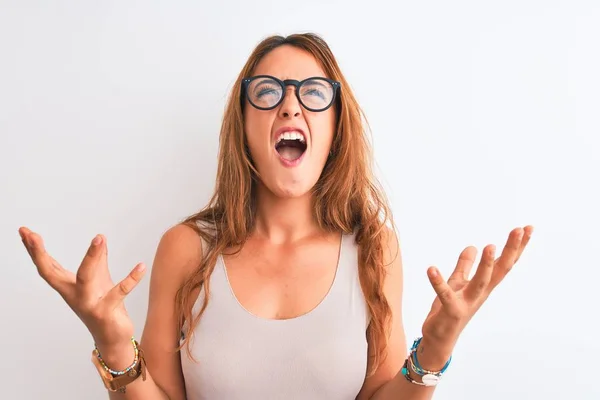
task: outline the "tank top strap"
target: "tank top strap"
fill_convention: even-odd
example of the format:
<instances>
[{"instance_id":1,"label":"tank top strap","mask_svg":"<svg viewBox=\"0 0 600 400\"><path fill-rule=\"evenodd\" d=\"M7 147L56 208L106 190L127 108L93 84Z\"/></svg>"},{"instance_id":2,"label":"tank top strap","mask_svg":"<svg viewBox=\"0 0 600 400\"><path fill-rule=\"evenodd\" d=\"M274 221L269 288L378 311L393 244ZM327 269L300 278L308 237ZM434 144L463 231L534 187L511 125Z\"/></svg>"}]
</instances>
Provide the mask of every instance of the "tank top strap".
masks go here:
<instances>
[{"instance_id":1,"label":"tank top strap","mask_svg":"<svg viewBox=\"0 0 600 400\"><path fill-rule=\"evenodd\" d=\"M356 234L354 233L342 235L342 240L338 268L336 273L335 284L329 296L328 302L330 307L337 312L346 312L354 320L360 320L364 321L365 330L370 320L367 309L360 280L359 266L358 261L358 246L355 242Z\"/></svg>"}]
</instances>

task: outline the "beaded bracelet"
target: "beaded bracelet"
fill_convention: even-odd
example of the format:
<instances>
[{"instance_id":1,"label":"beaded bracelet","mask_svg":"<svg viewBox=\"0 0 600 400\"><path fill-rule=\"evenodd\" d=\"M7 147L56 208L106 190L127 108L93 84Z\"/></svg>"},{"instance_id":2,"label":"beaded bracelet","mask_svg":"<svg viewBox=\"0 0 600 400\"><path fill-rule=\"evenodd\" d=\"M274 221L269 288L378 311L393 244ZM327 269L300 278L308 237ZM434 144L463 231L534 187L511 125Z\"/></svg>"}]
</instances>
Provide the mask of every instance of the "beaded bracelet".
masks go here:
<instances>
[{"instance_id":1,"label":"beaded bracelet","mask_svg":"<svg viewBox=\"0 0 600 400\"><path fill-rule=\"evenodd\" d=\"M131 340L134 350L135 355L132 364L125 369L121 371L116 371L109 368L106 364L102 358L97 346L95 346L94 352L100 363L105 370L106 371L114 376L120 376L126 374L134 368L137 364L139 360L139 351L135 340L132 336Z\"/></svg>"},{"instance_id":2,"label":"beaded bracelet","mask_svg":"<svg viewBox=\"0 0 600 400\"><path fill-rule=\"evenodd\" d=\"M430 386L424 382L420 382L415 380L409 375L408 368L410 357L407 357L401 370L402 375L404 376L406 380L413 384L419 385L422 386Z\"/></svg>"},{"instance_id":3,"label":"beaded bracelet","mask_svg":"<svg viewBox=\"0 0 600 400\"><path fill-rule=\"evenodd\" d=\"M425 370L419 365L416 354L418 345L421 343L422 337L415 340L410 350L410 353L406 359L401 370L402 375L411 383L423 386L434 386L438 384L442 375L446 370L450 364L452 357L451 357L444 366L441 371L431 371ZM409 368L421 377L422 382L418 382L409 376Z\"/></svg>"},{"instance_id":4,"label":"beaded bracelet","mask_svg":"<svg viewBox=\"0 0 600 400\"><path fill-rule=\"evenodd\" d=\"M415 340L411 349L412 364L412 368L414 372L421 376L428 375L433 375L439 377L446 371L450 364L452 359L452 355L440 371L431 371L423 369L420 365L418 361L417 354L417 348L421 341L422 337Z\"/></svg>"}]
</instances>

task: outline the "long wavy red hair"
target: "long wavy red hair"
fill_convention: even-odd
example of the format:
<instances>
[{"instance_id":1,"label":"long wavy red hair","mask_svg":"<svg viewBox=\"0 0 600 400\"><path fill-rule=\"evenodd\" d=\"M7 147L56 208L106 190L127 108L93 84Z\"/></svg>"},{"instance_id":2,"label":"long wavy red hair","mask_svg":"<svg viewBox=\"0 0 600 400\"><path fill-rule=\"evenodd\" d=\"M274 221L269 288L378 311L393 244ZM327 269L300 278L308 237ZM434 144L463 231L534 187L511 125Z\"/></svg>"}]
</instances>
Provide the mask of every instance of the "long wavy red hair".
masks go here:
<instances>
[{"instance_id":1,"label":"long wavy red hair","mask_svg":"<svg viewBox=\"0 0 600 400\"><path fill-rule=\"evenodd\" d=\"M355 232L359 253L359 276L371 319L367 331L367 337L374 351L370 354L369 375L373 373L383 361L390 331L391 310L382 290L387 269L384 263L384 247L389 239L388 223L393 228L393 219L383 191L373 174L370 145L366 132L366 120L327 43L318 35L306 33L287 36L271 36L260 42L248 59L233 86L222 121L215 192L206 207L182 222L198 232L205 244L202 262L191 277L184 282L176 296L176 312L179 318L178 330L183 330L184 339L180 347L186 346L190 358L191 353L189 344L195 327L208 304L210 277L219 254L229 248L241 247L253 229L255 204L255 184L260 177L253 165L244 134L243 115L242 78L250 76L262 57L279 46L291 45L311 53L322 66L328 77L342 83L336 102L337 126L332 145L331 154L317 183L313 189L315 219L323 230L348 233ZM194 314L192 309L196 292L203 294L203 302L199 313Z\"/></svg>"}]
</instances>

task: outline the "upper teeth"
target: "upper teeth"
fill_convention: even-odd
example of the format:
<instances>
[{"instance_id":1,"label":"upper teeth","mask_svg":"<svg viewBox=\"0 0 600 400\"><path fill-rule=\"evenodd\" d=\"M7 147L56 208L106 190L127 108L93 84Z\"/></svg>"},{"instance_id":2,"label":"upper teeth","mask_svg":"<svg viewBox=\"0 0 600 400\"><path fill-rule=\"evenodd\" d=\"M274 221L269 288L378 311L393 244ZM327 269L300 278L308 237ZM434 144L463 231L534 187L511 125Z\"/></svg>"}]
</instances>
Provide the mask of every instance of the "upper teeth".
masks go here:
<instances>
[{"instance_id":1,"label":"upper teeth","mask_svg":"<svg viewBox=\"0 0 600 400\"><path fill-rule=\"evenodd\" d=\"M288 131L280 134L277 138L276 144L283 140L298 140L303 143L305 142L305 138L303 134L297 131Z\"/></svg>"}]
</instances>

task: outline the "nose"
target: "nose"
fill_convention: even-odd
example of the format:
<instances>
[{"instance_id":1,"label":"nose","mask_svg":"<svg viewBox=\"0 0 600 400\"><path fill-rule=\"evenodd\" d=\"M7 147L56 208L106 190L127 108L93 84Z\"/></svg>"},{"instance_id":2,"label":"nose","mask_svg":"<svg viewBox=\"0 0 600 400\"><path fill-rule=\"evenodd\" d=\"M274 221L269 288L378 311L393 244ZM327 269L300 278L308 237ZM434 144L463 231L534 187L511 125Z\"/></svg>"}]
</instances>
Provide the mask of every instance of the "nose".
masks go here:
<instances>
[{"instance_id":1,"label":"nose","mask_svg":"<svg viewBox=\"0 0 600 400\"><path fill-rule=\"evenodd\" d=\"M295 86L287 86L282 103L279 110L279 117L284 118L297 117L301 115L302 110L298 100L295 93Z\"/></svg>"}]
</instances>

